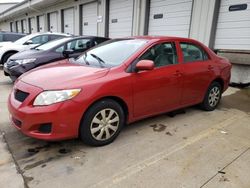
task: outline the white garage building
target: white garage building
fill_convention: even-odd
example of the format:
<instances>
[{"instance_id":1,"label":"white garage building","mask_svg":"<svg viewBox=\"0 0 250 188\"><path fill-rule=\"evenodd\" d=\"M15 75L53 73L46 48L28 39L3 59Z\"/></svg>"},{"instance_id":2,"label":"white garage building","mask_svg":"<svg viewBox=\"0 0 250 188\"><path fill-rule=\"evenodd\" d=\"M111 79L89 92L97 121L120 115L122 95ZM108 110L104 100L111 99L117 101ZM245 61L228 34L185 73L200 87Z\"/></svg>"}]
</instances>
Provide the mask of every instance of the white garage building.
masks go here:
<instances>
[{"instance_id":1,"label":"white garage building","mask_svg":"<svg viewBox=\"0 0 250 188\"><path fill-rule=\"evenodd\" d=\"M0 30L8 30L26 33L43 32L48 31L69 33L77 35L94 35L112 37L110 38L137 35L165 35L187 37L197 39L216 51L220 54L229 58L234 65L233 78L233 82L241 83L250 82L250 0L51 0L47 1L41 0L24 0L24 1L0 13Z\"/></svg>"}]
</instances>

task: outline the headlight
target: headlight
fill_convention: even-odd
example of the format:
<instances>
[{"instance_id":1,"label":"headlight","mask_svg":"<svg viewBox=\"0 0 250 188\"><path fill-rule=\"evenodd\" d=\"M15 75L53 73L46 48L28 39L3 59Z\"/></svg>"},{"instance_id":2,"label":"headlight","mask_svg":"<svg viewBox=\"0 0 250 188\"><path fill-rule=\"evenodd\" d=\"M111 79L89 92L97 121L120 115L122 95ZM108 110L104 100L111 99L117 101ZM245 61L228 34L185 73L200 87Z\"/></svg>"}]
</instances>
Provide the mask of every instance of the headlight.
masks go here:
<instances>
[{"instance_id":1,"label":"headlight","mask_svg":"<svg viewBox=\"0 0 250 188\"><path fill-rule=\"evenodd\" d=\"M36 97L34 102L33 105L36 106L40 106L49 105L60 102L71 99L77 95L81 90L82 89L71 89L69 90L48 91L45 91L41 93Z\"/></svg>"},{"instance_id":2,"label":"headlight","mask_svg":"<svg viewBox=\"0 0 250 188\"><path fill-rule=\"evenodd\" d=\"M31 59L26 59L14 60L16 63L21 64L25 64L34 62L36 59L37 58L33 58Z\"/></svg>"}]
</instances>

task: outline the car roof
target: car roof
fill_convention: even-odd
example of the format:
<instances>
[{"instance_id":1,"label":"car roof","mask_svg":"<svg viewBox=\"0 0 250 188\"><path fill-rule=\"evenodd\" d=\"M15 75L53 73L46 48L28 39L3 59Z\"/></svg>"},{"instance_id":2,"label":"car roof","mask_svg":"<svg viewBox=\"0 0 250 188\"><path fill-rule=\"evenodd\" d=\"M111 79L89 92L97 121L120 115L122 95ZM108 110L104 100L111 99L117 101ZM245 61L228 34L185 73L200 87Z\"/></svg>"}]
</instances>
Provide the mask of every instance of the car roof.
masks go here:
<instances>
[{"instance_id":1,"label":"car roof","mask_svg":"<svg viewBox=\"0 0 250 188\"><path fill-rule=\"evenodd\" d=\"M135 36L131 37L128 38L132 38L139 39L154 40L165 40L174 39L177 40L175 39L187 40L191 40L188 38L179 37L173 36Z\"/></svg>"},{"instance_id":2,"label":"car roof","mask_svg":"<svg viewBox=\"0 0 250 188\"><path fill-rule=\"evenodd\" d=\"M72 36L72 39L81 38L98 38L109 39L111 38L105 37L95 36L83 35L81 36Z\"/></svg>"},{"instance_id":3,"label":"car roof","mask_svg":"<svg viewBox=\"0 0 250 188\"><path fill-rule=\"evenodd\" d=\"M0 31L0 33L4 34L8 34L19 35L23 35L24 36L28 34L23 33L12 32L6 31Z\"/></svg>"}]
</instances>

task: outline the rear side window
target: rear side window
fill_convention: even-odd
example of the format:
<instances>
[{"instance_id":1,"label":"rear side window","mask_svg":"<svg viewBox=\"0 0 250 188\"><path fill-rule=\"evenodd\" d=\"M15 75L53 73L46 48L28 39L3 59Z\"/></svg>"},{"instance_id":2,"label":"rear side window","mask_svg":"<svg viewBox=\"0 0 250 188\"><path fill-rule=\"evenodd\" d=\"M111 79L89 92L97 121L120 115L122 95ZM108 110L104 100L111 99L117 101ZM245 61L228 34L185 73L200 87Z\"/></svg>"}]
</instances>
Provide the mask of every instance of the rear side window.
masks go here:
<instances>
[{"instance_id":1,"label":"rear side window","mask_svg":"<svg viewBox=\"0 0 250 188\"><path fill-rule=\"evenodd\" d=\"M205 61L209 59L207 53L200 47L194 44L188 43L182 43L184 42L180 43L180 45L181 47L184 60L185 63L192 62L201 61Z\"/></svg>"},{"instance_id":2,"label":"rear side window","mask_svg":"<svg viewBox=\"0 0 250 188\"><path fill-rule=\"evenodd\" d=\"M3 40L3 34L0 34L0 42L4 41Z\"/></svg>"},{"instance_id":3,"label":"rear side window","mask_svg":"<svg viewBox=\"0 0 250 188\"><path fill-rule=\"evenodd\" d=\"M50 35L50 39L48 40L53 40L63 38L65 36L57 35Z\"/></svg>"},{"instance_id":4,"label":"rear side window","mask_svg":"<svg viewBox=\"0 0 250 188\"><path fill-rule=\"evenodd\" d=\"M102 38L96 38L95 40L95 44L99 44L108 40L110 39Z\"/></svg>"}]
</instances>

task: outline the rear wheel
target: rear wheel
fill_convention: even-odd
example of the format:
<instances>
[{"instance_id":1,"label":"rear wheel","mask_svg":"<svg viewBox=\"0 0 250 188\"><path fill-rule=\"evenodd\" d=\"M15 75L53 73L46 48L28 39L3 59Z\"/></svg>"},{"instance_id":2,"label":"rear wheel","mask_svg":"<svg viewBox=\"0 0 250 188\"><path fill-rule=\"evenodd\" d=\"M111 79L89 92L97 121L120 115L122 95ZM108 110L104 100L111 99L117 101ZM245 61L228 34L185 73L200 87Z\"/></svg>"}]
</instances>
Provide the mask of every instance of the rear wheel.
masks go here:
<instances>
[{"instance_id":1,"label":"rear wheel","mask_svg":"<svg viewBox=\"0 0 250 188\"><path fill-rule=\"evenodd\" d=\"M221 98L222 90L221 84L220 84L217 82L213 82L209 87L206 94L204 99L202 103L201 104L202 109L206 110L207 111L212 111L216 108L219 103Z\"/></svg>"},{"instance_id":2,"label":"rear wheel","mask_svg":"<svg viewBox=\"0 0 250 188\"><path fill-rule=\"evenodd\" d=\"M83 141L84 142L89 145L96 146L100 146L108 144L112 142L117 137L121 130L125 122L125 117L124 112L122 108L116 101L108 99L106 99L96 103L92 106L90 108L86 113L84 116L83 120L80 127L80 136Z\"/></svg>"}]
</instances>

